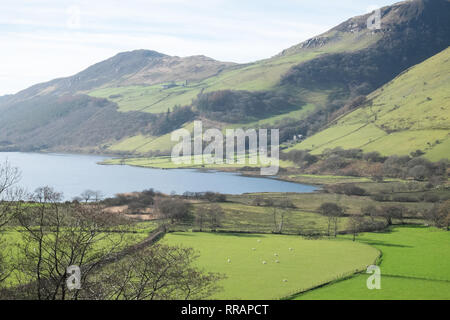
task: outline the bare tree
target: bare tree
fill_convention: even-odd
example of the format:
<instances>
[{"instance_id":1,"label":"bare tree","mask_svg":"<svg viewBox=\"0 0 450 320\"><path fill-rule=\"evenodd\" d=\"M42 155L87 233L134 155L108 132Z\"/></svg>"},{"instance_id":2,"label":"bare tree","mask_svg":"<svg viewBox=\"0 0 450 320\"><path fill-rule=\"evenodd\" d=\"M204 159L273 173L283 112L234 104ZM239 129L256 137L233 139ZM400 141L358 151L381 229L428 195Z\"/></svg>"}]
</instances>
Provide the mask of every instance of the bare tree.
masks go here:
<instances>
[{"instance_id":1,"label":"bare tree","mask_svg":"<svg viewBox=\"0 0 450 320\"><path fill-rule=\"evenodd\" d=\"M348 231L353 235L353 241L357 240L356 239L356 236L362 231L364 230L364 216L354 214L356 215L350 215L347 224Z\"/></svg>"},{"instance_id":2,"label":"bare tree","mask_svg":"<svg viewBox=\"0 0 450 320\"><path fill-rule=\"evenodd\" d=\"M25 192L21 189L16 187L16 184L20 181L21 175L19 169L11 166L11 165L6 159L0 166L0 245L2 245L2 237L4 230L4 228L19 211L22 205L23 204L19 201L25 198ZM5 257L8 253L1 249L0 254L0 288L11 272L9 265L6 261Z\"/></svg>"},{"instance_id":3,"label":"bare tree","mask_svg":"<svg viewBox=\"0 0 450 320\"><path fill-rule=\"evenodd\" d=\"M385 219L389 227L393 224L393 219L399 219L403 223L403 219L405 208L401 206L395 205L393 206L388 206L378 210L378 216L379 216Z\"/></svg>"},{"instance_id":4,"label":"bare tree","mask_svg":"<svg viewBox=\"0 0 450 320\"><path fill-rule=\"evenodd\" d=\"M363 207L361 211L364 216L366 216L370 217L372 223L379 214L379 210L376 206L371 204L365 207Z\"/></svg>"},{"instance_id":5,"label":"bare tree","mask_svg":"<svg viewBox=\"0 0 450 320\"><path fill-rule=\"evenodd\" d=\"M196 212L195 219L196 224L199 226L199 231L203 231L203 228L206 222L209 222L209 224L211 231L216 232L218 228L222 226L222 220L224 216L224 212L221 206L217 204L207 204L199 207Z\"/></svg>"},{"instance_id":6,"label":"bare tree","mask_svg":"<svg viewBox=\"0 0 450 320\"><path fill-rule=\"evenodd\" d=\"M195 215L195 222L199 228L199 231L202 232L203 230L204 223L207 221L208 213L208 209L206 206L202 206L198 208Z\"/></svg>"},{"instance_id":7,"label":"bare tree","mask_svg":"<svg viewBox=\"0 0 450 320\"><path fill-rule=\"evenodd\" d=\"M167 220L172 224L176 222L176 221L180 221L186 218L189 214L190 208L190 204L180 199L174 198L162 198L156 200L156 207L163 218Z\"/></svg>"},{"instance_id":8,"label":"bare tree","mask_svg":"<svg viewBox=\"0 0 450 320\"><path fill-rule=\"evenodd\" d=\"M79 198L85 202L85 203L92 202L98 202L104 198L104 197L101 191L86 190L79 196L81 197L77 197L77 199Z\"/></svg>"},{"instance_id":9,"label":"bare tree","mask_svg":"<svg viewBox=\"0 0 450 320\"><path fill-rule=\"evenodd\" d=\"M450 200L448 200L441 204L440 208L439 206L439 211L442 218L442 222L441 223L442 227L445 227L447 231L450 231Z\"/></svg>"},{"instance_id":10,"label":"bare tree","mask_svg":"<svg viewBox=\"0 0 450 320\"><path fill-rule=\"evenodd\" d=\"M279 233L279 234L283 233L284 226L285 222L285 218L286 214L289 209L295 208L294 204L288 199L283 199L276 202L272 202L273 210L274 233Z\"/></svg>"},{"instance_id":11,"label":"bare tree","mask_svg":"<svg viewBox=\"0 0 450 320\"><path fill-rule=\"evenodd\" d=\"M431 209L427 210L424 214L424 218L428 221L433 225L439 228L444 228L448 231L450 227L450 200L448 200L440 204L435 204Z\"/></svg>"},{"instance_id":12,"label":"bare tree","mask_svg":"<svg viewBox=\"0 0 450 320\"><path fill-rule=\"evenodd\" d=\"M123 300L165 300L176 299L182 300L207 298L219 289L217 282L225 276L214 273L205 273L196 267L194 262L198 258L193 249L160 244L156 244L134 253L115 263L107 270L102 270L97 279L89 291L85 291L85 298L92 299Z\"/></svg>"},{"instance_id":13,"label":"bare tree","mask_svg":"<svg viewBox=\"0 0 450 320\"><path fill-rule=\"evenodd\" d=\"M0 228L7 224L12 217L15 210L17 204L16 201L21 200L21 197L24 196L24 192L20 189L14 186L19 182L21 178L21 174L18 168L12 167L8 160L5 160L4 164L0 164Z\"/></svg>"},{"instance_id":14,"label":"bare tree","mask_svg":"<svg viewBox=\"0 0 450 320\"><path fill-rule=\"evenodd\" d=\"M216 232L218 228L222 226L222 220L225 214L224 211L220 205L216 204L213 204L209 206L209 214L211 226L211 231Z\"/></svg>"},{"instance_id":15,"label":"bare tree","mask_svg":"<svg viewBox=\"0 0 450 320\"><path fill-rule=\"evenodd\" d=\"M343 216L344 214L344 210L342 207L335 203L323 203L319 208L319 210L323 215L327 217L328 221L328 228L327 232L328 236L331 236L331 228L333 224L334 226L334 237L338 236L337 235L338 223L339 218Z\"/></svg>"},{"instance_id":16,"label":"bare tree","mask_svg":"<svg viewBox=\"0 0 450 320\"><path fill-rule=\"evenodd\" d=\"M82 271L82 278L80 279L83 283L104 261L122 248L125 244L125 227L112 215L104 213L101 207L92 204L86 205L76 205L61 204L61 195L48 187L36 189L33 199L37 204L24 208L17 216L17 221L24 231L21 232L22 240L18 247L19 253L15 262L15 276L21 285L15 292L20 298L41 300L70 299L79 299L79 290L68 291L66 286L67 270L68 266L78 266Z\"/></svg>"}]
</instances>

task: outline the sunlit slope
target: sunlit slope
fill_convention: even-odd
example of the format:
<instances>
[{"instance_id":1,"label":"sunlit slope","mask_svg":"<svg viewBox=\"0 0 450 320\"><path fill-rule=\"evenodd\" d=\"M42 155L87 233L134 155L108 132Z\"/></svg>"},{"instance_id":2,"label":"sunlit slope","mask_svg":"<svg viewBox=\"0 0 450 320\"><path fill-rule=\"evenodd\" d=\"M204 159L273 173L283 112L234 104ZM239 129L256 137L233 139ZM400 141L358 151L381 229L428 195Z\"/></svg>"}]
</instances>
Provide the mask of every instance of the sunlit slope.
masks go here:
<instances>
[{"instance_id":1,"label":"sunlit slope","mask_svg":"<svg viewBox=\"0 0 450 320\"><path fill-rule=\"evenodd\" d=\"M125 152L140 155L144 155L161 152L166 154L170 154L170 151L178 142L171 141L172 132L158 137L149 135L139 134L135 136L125 138L117 142L112 143L108 148L109 151L117 153ZM256 121L243 124L235 124L215 123L208 125L212 127L221 127L222 130L244 128L242 129L259 127L262 128L268 128L287 118L292 119L303 119L314 110L314 105L310 104L306 104L298 109L285 114L277 115L261 120ZM193 122L189 122L182 127L193 133ZM211 121L203 121L206 126Z\"/></svg>"},{"instance_id":2,"label":"sunlit slope","mask_svg":"<svg viewBox=\"0 0 450 320\"><path fill-rule=\"evenodd\" d=\"M384 155L407 154L420 149L426 153L426 157L432 160L438 160L450 157L450 48L411 68L384 86L368 96L368 100L373 102L342 117L329 127L294 147L294 149L307 149L316 154L322 153L325 149L339 147L347 149L354 148L360 148L366 151L378 151Z\"/></svg>"},{"instance_id":3,"label":"sunlit slope","mask_svg":"<svg viewBox=\"0 0 450 320\"><path fill-rule=\"evenodd\" d=\"M338 278L343 275L366 269L368 265L373 264L380 253L375 248L362 244L349 241L315 240L307 240L297 236L242 234L183 233L170 233L162 241L171 245L180 245L194 248L199 254L198 265L208 271L224 274L226 278L219 283L224 289L212 297L218 299L279 299L317 286Z\"/></svg>"},{"instance_id":4,"label":"sunlit slope","mask_svg":"<svg viewBox=\"0 0 450 320\"><path fill-rule=\"evenodd\" d=\"M119 110L123 112L132 111L141 111L153 113L159 113L164 112L176 105L189 105L200 92L208 92L227 89L238 90L258 91L275 89L279 83L281 78L291 67L310 60L327 53L350 52L365 48L378 41L381 36L377 34L373 35L369 34L368 30L362 30L352 33L333 30L313 39L320 39L320 45L310 41L286 50L286 51L272 58L249 64L230 67L218 74L200 81L174 82L175 86L167 86L168 83L162 83L149 86L110 86L90 91L89 95L96 97L106 98L118 104ZM318 98L311 95L311 102Z\"/></svg>"}]
</instances>

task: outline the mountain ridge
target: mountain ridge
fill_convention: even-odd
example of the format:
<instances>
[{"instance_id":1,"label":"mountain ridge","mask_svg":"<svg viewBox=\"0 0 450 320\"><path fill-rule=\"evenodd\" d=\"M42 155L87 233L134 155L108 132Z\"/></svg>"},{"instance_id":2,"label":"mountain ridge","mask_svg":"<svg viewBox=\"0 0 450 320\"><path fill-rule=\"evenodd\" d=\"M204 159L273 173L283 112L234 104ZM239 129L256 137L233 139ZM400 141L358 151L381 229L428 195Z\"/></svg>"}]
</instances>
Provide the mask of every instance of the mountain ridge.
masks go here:
<instances>
[{"instance_id":1,"label":"mountain ridge","mask_svg":"<svg viewBox=\"0 0 450 320\"><path fill-rule=\"evenodd\" d=\"M222 126L237 125L236 120L228 124L223 119L238 119L242 125L263 121L273 124L272 117L280 127L282 139L286 139L295 132L310 136L333 119L334 115L343 112L352 101L366 95L388 82L412 66L422 62L449 46L450 30L444 19L450 15L450 0L411 0L382 8L382 29L370 30L364 27L369 14L351 18L323 34L291 47L271 58L242 65L218 61L204 56L174 57L149 50L138 50L121 53L88 68L73 76L33 86L15 95L0 99L0 109L4 116L0 121L0 125L11 129L0 131L0 141L8 141L8 148L24 149L24 142L28 139L38 146L45 146L44 150L77 150L88 147L90 151L133 152L132 145L127 149L127 139L141 139L144 145L155 139L153 127L165 121L160 115L188 105L193 111L172 114L177 120L163 126L174 129L185 124L177 115L186 114L185 122L191 121L193 116L223 122ZM70 143L61 142L50 144L35 139L39 131L32 119L18 129L13 123L24 123L23 116L12 110L19 109L26 113L27 107L41 111L43 137L50 135L54 116L54 110L43 102L47 98L53 106L59 105L58 97L73 96L96 109L98 113L93 114L86 109L75 107L72 112L86 112L81 118L105 130L97 133L90 146L86 146L86 137L74 130ZM118 117L133 118L136 114L146 121L134 123L125 120L126 128L122 128L120 122L113 122L120 134L113 134L103 126L111 120L102 110L107 110ZM239 102L239 108L232 112L243 112L230 117L217 98L228 95ZM76 127L70 110L61 104L62 109L68 111L59 115L71 124L67 128ZM54 135L69 136L62 128L52 131ZM257 113L258 100L264 105L264 111ZM211 104L206 97L215 97Z\"/></svg>"}]
</instances>

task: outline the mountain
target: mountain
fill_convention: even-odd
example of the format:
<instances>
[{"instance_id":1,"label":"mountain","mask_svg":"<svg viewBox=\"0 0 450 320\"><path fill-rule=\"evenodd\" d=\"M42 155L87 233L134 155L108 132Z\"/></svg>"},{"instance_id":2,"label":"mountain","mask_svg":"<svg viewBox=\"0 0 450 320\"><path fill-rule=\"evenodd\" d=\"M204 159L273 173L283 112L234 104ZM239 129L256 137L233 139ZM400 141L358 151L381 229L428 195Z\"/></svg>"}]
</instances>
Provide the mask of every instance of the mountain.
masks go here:
<instances>
[{"instance_id":1,"label":"mountain","mask_svg":"<svg viewBox=\"0 0 450 320\"><path fill-rule=\"evenodd\" d=\"M338 147L349 149L357 148L367 152L377 151L384 155L407 155L418 150L424 153L425 157L435 161L446 158L450 160L450 47L442 52L423 62L407 70L393 80L369 95L363 105L337 119L326 129L300 143L292 149L307 149L318 155L326 149L332 149Z\"/></svg>"},{"instance_id":2,"label":"mountain","mask_svg":"<svg viewBox=\"0 0 450 320\"><path fill-rule=\"evenodd\" d=\"M368 94L390 81L409 68L420 63L447 48L450 43L450 0L415 0L402 2L381 9L381 30L369 30L365 24L370 14L352 18L323 34L287 49L272 58L243 65L220 62L201 56L182 58L168 56L154 51L140 50L118 54L85 70L74 76L39 84L0 101L0 128L0 148L13 149L64 150L144 154L170 150L171 146L167 138L171 131L183 126L188 127L195 118L206 120L217 126L276 126L280 128L282 141L297 133L312 136L342 114L359 106ZM98 129L85 132L85 124Z\"/></svg>"},{"instance_id":3,"label":"mountain","mask_svg":"<svg viewBox=\"0 0 450 320\"><path fill-rule=\"evenodd\" d=\"M44 95L49 95L60 96L66 94L72 94L88 92L94 88L124 86L131 85L147 85L172 81L184 81L201 80L215 75L233 64L229 63L220 62L204 56L194 56L183 58L170 56L150 50L137 50L133 51L120 53L113 57L96 64L77 74L66 78L56 79L49 82L36 85L20 92L14 97L16 101Z\"/></svg>"}]
</instances>

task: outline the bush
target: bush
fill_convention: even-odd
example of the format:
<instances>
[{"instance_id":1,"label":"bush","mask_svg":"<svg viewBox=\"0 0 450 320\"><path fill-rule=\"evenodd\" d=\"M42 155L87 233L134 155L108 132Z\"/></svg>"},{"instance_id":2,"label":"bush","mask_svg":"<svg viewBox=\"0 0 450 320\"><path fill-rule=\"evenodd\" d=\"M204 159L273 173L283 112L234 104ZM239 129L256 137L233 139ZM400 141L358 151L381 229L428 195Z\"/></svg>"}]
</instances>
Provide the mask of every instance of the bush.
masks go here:
<instances>
[{"instance_id":1,"label":"bush","mask_svg":"<svg viewBox=\"0 0 450 320\"><path fill-rule=\"evenodd\" d=\"M353 184L340 184L331 187L334 191L336 193L348 195L363 196L367 195L367 194L366 190Z\"/></svg>"},{"instance_id":2,"label":"bush","mask_svg":"<svg viewBox=\"0 0 450 320\"><path fill-rule=\"evenodd\" d=\"M432 203L436 203L440 201L440 197L438 195L431 193L425 193L423 197L423 201Z\"/></svg>"}]
</instances>

